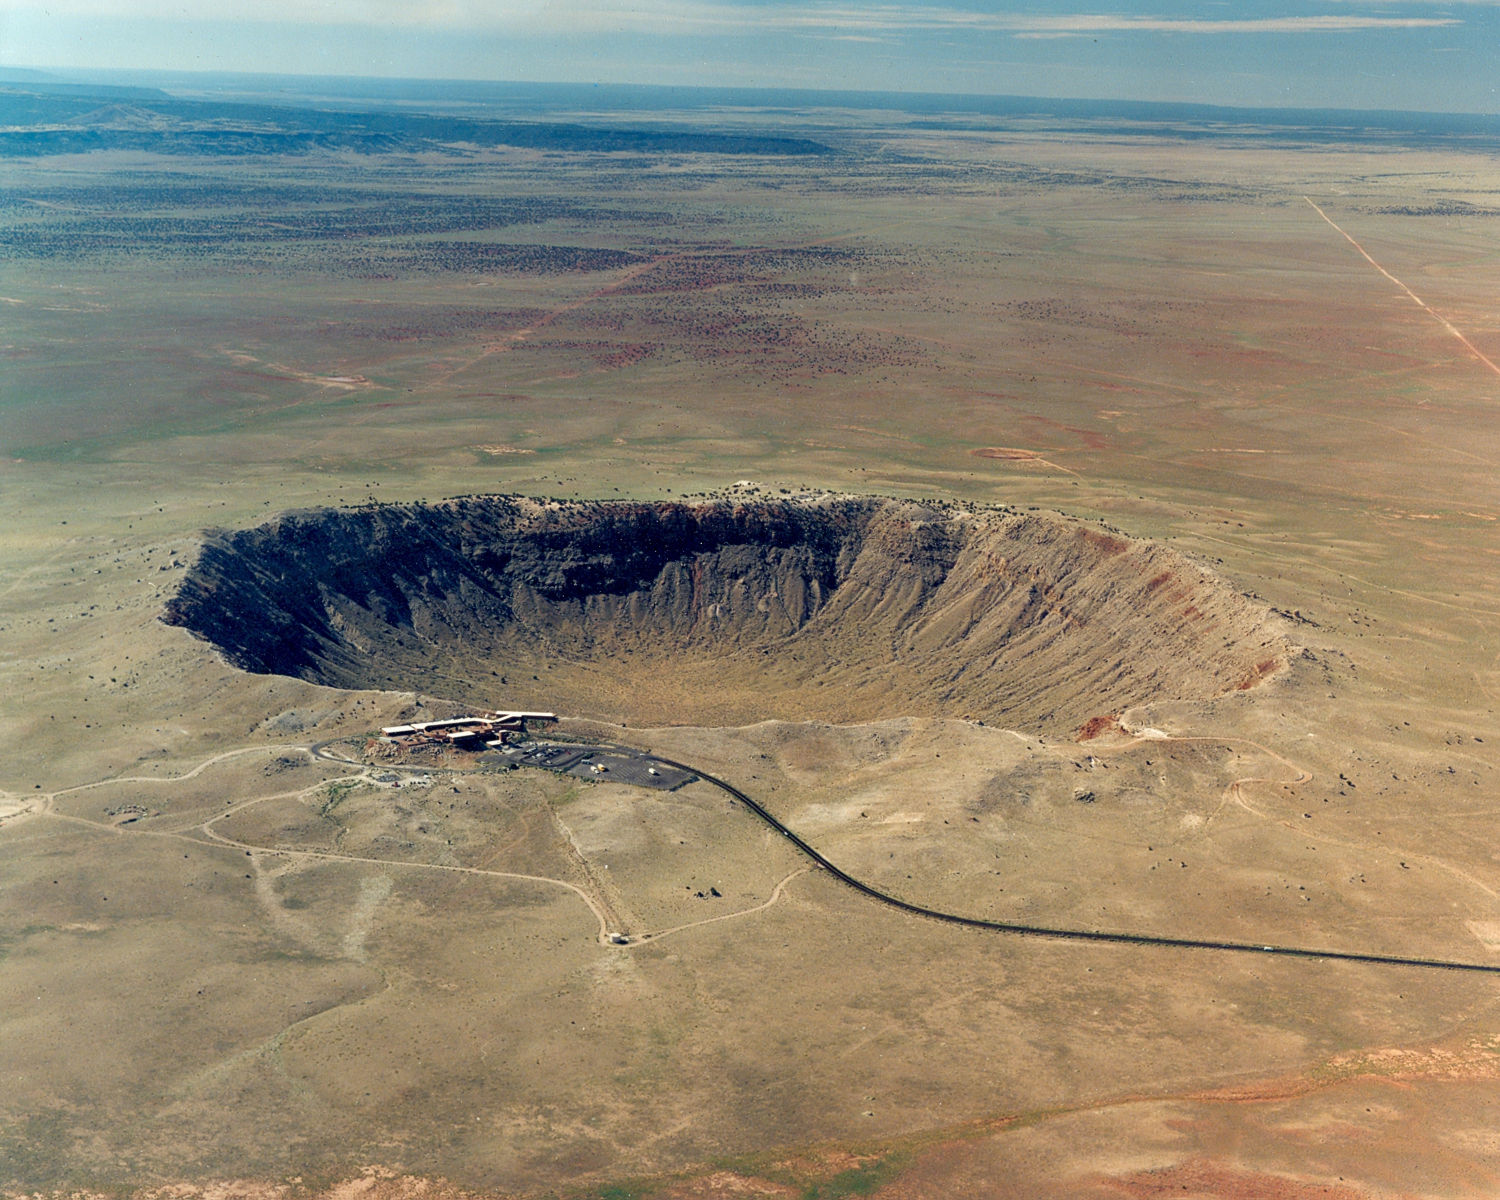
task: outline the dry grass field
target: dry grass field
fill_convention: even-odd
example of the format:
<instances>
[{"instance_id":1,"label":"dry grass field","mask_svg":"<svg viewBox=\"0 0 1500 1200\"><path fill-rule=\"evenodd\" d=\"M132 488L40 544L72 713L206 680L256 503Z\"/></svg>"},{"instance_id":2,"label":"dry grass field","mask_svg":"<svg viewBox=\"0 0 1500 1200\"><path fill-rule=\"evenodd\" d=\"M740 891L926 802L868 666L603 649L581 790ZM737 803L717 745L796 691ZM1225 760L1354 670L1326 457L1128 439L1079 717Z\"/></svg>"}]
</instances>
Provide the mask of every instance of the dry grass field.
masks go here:
<instances>
[{"instance_id":1,"label":"dry grass field","mask_svg":"<svg viewBox=\"0 0 1500 1200\"><path fill-rule=\"evenodd\" d=\"M1210 700L1150 695L1081 730L985 725L890 689L884 711L818 712L808 687L722 728L651 719L720 686L710 666L622 689L565 660L557 678L598 704L567 713L562 732L640 744L731 780L850 872L913 902L998 920L1499 965L1500 465L1496 165L1460 148L950 128L869 111L775 117L834 150L819 157L524 150L206 160L129 152L0 160L0 519L0 1190L12 1196L354 1198L477 1197L1479 1197L1500 1191L1500 977L1478 972L1035 939L946 926L879 906L830 878L706 783L663 794L533 772L478 773L450 755L413 776L313 757L312 744L451 708L439 686L350 691L237 670L163 614L209 529L249 527L290 509L486 494L646 501L820 490L1061 512L1171 545L1253 599L1294 649L1285 668ZM497 706L547 701L544 667L509 694L491 661ZM600 945L602 920L654 939Z\"/></svg>"}]
</instances>

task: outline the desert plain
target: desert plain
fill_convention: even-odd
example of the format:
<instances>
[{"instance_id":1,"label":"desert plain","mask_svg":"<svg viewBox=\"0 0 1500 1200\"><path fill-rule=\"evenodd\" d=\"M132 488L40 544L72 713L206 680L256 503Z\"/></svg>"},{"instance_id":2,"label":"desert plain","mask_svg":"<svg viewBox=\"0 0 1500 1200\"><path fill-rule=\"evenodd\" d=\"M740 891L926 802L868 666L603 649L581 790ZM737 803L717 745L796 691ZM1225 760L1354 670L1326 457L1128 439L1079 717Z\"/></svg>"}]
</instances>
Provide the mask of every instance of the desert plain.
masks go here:
<instances>
[{"instance_id":1,"label":"desert plain","mask_svg":"<svg viewBox=\"0 0 1500 1200\"><path fill-rule=\"evenodd\" d=\"M1496 157L1487 143L1226 126L1190 136L1167 125L925 118L895 110L771 108L566 113L579 126L773 133L797 144L475 145L186 154L125 147L5 157L0 292L0 1187L13 1196L514 1196L1479 1197L1500 1186L1500 864L1495 853L1500 629ZM879 621L846 623L805 672L695 642L679 664L639 639L591 656L576 637L371 658L369 681L242 671L212 643L162 619L212 539L318 509L329 519L487 495L693 508L887 498L914 522L1000 512L1172 557L1273 649L1223 677L1189 673L1167 632L1119 650L1107 618L1075 621L1069 656L1119 655L1121 685L1091 707L1038 681L1009 709L972 677L950 695ZM556 709L562 736L636 744L734 783L850 873L925 907L1035 925L1441 961L1441 967L1047 939L948 926L871 903L702 782L667 793L433 756L402 772L363 749L380 726L477 705ZM599 938L603 918L634 935L623 947ZM311 752L341 738L350 762Z\"/></svg>"}]
</instances>

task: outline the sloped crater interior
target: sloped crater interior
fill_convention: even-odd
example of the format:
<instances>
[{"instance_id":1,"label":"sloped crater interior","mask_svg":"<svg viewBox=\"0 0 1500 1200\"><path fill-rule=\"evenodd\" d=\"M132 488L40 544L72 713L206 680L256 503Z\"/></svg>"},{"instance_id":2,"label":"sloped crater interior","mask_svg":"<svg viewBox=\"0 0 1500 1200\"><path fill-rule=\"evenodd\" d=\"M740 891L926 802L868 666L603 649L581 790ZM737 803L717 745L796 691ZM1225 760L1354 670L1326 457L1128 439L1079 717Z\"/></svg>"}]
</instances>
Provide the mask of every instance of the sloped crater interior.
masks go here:
<instances>
[{"instance_id":1,"label":"sloped crater interior","mask_svg":"<svg viewBox=\"0 0 1500 1200\"><path fill-rule=\"evenodd\" d=\"M253 529L211 534L164 617L214 644L237 667L343 687L417 690L487 705L536 706L639 723L730 724L772 718L854 721L905 714L959 716L1042 730L1072 729L1091 716L1158 699L1203 699L1253 685L1284 663L1288 649L1272 616L1217 576L1164 547L1049 514L937 506L862 496L676 503L557 503L510 497L473 497L432 504L295 512Z\"/></svg>"}]
</instances>

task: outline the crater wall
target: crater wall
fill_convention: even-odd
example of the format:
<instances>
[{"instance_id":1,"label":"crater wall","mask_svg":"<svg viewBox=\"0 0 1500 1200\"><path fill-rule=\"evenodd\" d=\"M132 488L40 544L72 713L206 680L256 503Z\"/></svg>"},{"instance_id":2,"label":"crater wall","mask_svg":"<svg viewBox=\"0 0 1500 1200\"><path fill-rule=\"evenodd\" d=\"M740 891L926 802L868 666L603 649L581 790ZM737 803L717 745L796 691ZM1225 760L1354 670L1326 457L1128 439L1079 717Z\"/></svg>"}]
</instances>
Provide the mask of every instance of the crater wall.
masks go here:
<instances>
[{"instance_id":1,"label":"crater wall","mask_svg":"<svg viewBox=\"0 0 1500 1200\"><path fill-rule=\"evenodd\" d=\"M438 503L290 513L258 528L210 535L164 618L206 639L244 671L286 674L333 686L416 689L484 704L527 704L639 723L738 723L765 718L859 720L902 714L961 716L1035 729L1072 728L1093 715L1160 698L1202 699L1252 685L1284 663L1287 649L1274 616L1171 549L1049 514L934 506L866 497L725 500L700 503L550 503L511 497L474 497Z\"/></svg>"}]
</instances>

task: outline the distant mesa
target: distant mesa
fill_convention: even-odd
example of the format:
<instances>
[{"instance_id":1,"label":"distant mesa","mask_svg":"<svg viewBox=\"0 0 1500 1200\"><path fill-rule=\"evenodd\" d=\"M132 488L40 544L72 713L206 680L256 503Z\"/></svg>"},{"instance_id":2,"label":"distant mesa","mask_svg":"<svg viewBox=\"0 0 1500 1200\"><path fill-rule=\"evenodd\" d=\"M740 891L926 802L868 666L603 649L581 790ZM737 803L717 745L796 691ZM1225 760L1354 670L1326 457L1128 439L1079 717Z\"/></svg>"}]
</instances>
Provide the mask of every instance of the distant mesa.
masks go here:
<instances>
[{"instance_id":1,"label":"distant mesa","mask_svg":"<svg viewBox=\"0 0 1500 1200\"><path fill-rule=\"evenodd\" d=\"M155 89L66 84L37 80L0 81L0 157L32 157L109 150L176 155L233 156L346 152L369 153L469 153L476 149L506 148L583 153L750 155L780 157L826 156L834 152L824 143L774 130L710 129L657 121L638 127L601 123L491 119L385 109L354 111L312 103L301 106L171 96Z\"/></svg>"},{"instance_id":2,"label":"distant mesa","mask_svg":"<svg viewBox=\"0 0 1500 1200\"><path fill-rule=\"evenodd\" d=\"M163 618L211 642L236 667L340 687L418 690L475 703L553 709L639 723L731 724L771 718L852 721L903 715L948 715L1070 735L1091 717L1162 698L1206 699L1255 685L1285 663L1288 650L1275 617L1214 574L1164 546L1045 513L938 506L868 497L826 496L814 498L738 498L697 503L561 502L482 496L431 504L294 512L252 529L211 534Z\"/></svg>"}]
</instances>

